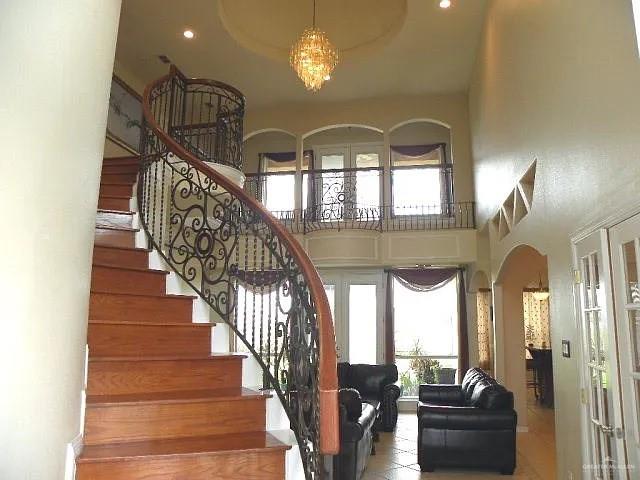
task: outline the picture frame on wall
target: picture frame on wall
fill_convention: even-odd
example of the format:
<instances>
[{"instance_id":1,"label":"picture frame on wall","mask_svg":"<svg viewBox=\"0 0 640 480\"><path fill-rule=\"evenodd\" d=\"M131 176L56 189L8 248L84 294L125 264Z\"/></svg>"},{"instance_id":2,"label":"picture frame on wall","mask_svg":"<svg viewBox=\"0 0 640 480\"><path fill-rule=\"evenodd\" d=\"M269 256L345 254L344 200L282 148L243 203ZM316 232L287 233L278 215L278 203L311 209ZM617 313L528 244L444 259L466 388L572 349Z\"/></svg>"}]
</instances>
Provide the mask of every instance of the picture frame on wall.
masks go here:
<instances>
[{"instance_id":1,"label":"picture frame on wall","mask_svg":"<svg viewBox=\"0 0 640 480\"><path fill-rule=\"evenodd\" d=\"M115 143L135 154L139 153L142 131L143 112L141 96L121 79L113 74L110 94L106 136Z\"/></svg>"}]
</instances>

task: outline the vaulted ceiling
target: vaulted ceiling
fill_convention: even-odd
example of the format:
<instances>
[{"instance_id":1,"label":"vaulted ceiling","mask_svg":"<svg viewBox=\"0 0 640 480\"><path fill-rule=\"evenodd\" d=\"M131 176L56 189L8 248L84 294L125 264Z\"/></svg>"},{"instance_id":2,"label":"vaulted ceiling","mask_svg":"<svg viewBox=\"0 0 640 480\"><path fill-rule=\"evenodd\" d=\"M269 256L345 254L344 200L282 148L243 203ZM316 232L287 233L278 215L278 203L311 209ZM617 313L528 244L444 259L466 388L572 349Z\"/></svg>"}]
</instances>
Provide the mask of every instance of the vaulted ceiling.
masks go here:
<instances>
[{"instance_id":1,"label":"vaulted ceiling","mask_svg":"<svg viewBox=\"0 0 640 480\"><path fill-rule=\"evenodd\" d=\"M332 77L318 93L307 92L288 64L288 47L312 21L313 0L123 0L116 57L119 63L145 83L165 73L168 67L157 58L164 54L189 76L212 78L234 85L246 95L248 108L294 102L340 101L383 96L467 91L484 17L486 0L453 0L453 7L445 11L438 7L439 0L317 0L317 25L325 31L341 52L341 60ZM188 40L181 35L185 29L194 30L195 38Z\"/></svg>"}]
</instances>

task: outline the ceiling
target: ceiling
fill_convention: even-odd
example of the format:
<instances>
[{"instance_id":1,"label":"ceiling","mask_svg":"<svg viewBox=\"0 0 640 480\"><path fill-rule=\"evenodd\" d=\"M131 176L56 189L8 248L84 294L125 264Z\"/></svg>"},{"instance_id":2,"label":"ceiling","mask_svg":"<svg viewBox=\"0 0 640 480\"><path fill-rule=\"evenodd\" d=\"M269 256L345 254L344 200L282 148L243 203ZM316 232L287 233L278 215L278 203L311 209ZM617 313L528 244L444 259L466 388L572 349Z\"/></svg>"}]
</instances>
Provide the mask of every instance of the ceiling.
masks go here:
<instances>
[{"instance_id":1,"label":"ceiling","mask_svg":"<svg viewBox=\"0 0 640 480\"><path fill-rule=\"evenodd\" d=\"M165 55L189 76L211 78L231 84L243 92L247 99L247 109L293 102L326 102L395 95L460 92L467 90L483 22L486 0L454 0L451 10L439 9L437 0L317 0L317 26L325 31L341 52L341 60L331 78L318 93L307 92L288 64L288 46L312 21L312 0L130 0L123 0L116 57L120 64L145 83L167 72L168 66L161 63L157 55ZM197 34L193 40L184 39L182 33L187 27Z\"/></svg>"}]
</instances>

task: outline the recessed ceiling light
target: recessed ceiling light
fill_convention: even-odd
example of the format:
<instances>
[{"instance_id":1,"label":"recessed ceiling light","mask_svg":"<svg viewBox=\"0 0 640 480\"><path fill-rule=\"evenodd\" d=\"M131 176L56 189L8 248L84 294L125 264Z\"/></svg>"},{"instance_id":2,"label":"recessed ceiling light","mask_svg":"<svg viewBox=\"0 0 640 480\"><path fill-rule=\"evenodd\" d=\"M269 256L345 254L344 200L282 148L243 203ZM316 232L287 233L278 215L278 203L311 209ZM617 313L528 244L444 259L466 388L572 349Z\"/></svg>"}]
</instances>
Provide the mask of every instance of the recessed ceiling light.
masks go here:
<instances>
[{"instance_id":1,"label":"recessed ceiling light","mask_svg":"<svg viewBox=\"0 0 640 480\"><path fill-rule=\"evenodd\" d=\"M193 31L188 29L183 32L183 36L188 39L193 39L195 35Z\"/></svg>"},{"instance_id":2,"label":"recessed ceiling light","mask_svg":"<svg viewBox=\"0 0 640 480\"><path fill-rule=\"evenodd\" d=\"M451 7L451 0L441 0L439 4L440 8L445 9L447 9Z\"/></svg>"}]
</instances>

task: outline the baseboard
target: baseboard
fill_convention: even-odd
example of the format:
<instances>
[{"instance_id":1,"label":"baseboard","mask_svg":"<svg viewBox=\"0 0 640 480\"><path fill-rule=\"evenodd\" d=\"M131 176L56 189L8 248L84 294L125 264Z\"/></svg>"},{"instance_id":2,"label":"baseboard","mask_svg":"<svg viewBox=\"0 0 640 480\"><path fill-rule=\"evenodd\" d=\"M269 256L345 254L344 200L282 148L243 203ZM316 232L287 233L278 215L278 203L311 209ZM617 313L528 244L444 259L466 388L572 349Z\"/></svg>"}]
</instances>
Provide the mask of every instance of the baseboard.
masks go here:
<instances>
[{"instance_id":1,"label":"baseboard","mask_svg":"<svg viewBox=\"0 0 640 480\"><path fill-rule=\"evenodd\" d=\"M75 472L76 458L81 454L83 447L83 437L80 432L73 440L67 444L65 459L65 467L64 480L75 480Z\"/></svg>"}]
</instances>

